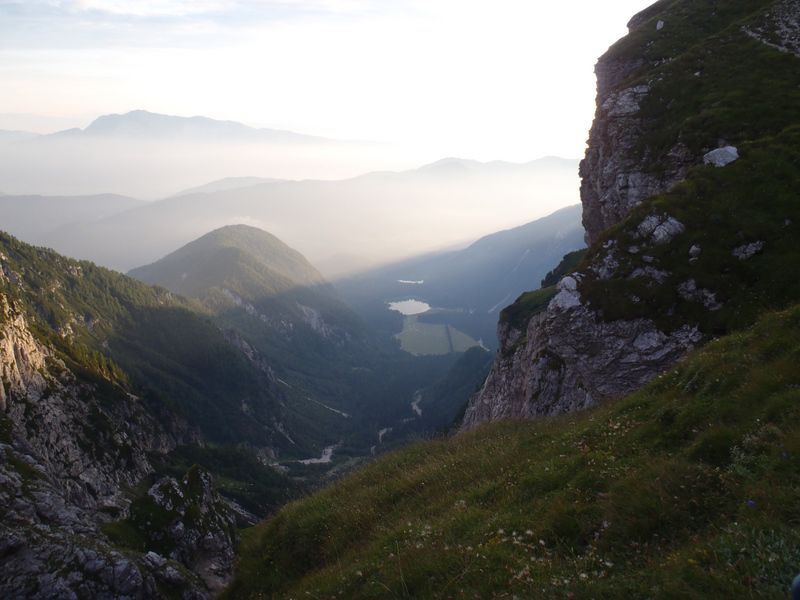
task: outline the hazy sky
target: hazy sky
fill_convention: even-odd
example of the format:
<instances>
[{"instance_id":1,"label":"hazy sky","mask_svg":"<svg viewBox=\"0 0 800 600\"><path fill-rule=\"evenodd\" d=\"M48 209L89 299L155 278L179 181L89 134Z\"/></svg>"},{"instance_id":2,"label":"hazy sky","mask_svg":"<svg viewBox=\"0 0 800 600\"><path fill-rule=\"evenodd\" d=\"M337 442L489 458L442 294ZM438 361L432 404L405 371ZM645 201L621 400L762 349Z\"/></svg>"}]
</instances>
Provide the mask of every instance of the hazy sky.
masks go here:
<instances>
[{"instance_id":1,"label":"hazy sky","mask_svg":"<svg viewBox=\"0 0 800 600\"><path fill-rule=\"evenodd\" d=\"M482 159L529 160L546 154L581 156L594 110L594 60L625 32L628 18L651 3L647 0L560 0L556 2L525 0L0 0L0 128L60 128L69 124L83 126L100 114L140 109L186 116L198 114L337 138L388 141L421 146L440 154ZM50 120L15 117L19 114L49 116Z\"/></svg>"}]
</instances>

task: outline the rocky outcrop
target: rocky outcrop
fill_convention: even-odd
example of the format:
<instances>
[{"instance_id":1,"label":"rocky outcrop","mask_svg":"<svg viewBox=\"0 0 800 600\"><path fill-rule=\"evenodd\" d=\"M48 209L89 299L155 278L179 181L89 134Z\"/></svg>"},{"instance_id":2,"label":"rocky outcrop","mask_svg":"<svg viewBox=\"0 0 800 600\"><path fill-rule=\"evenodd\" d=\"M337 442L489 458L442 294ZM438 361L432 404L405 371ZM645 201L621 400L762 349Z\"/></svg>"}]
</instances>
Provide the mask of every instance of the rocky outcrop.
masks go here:
<instances>
[{"instance_id":1,"label":"rocky outcrop","mask_svg":"<svg viewBox=\"0 0 800 600\"><path fill-rule=\"evenodd\" d=\"M104 392L108 401L100 402L94 385L78 381L56 354L35 339L22 311L14 307L5 295L0 295L0 310L4 314L0 329L0 372L3 378L2 409L10 421L14 435L25 440L50 477L57 481L66 498L78 503L86 509L96 509L112 515L125 510L125 503L118 491L121 487L135 484L152 471L148 453L166 453L175 447L176 441L141 405L138 399L119 388Z\"/></svg>"},{"instance_id":2,"label":"rocky outcrop","mask_svg":"<svg viewBox=\"0 0 800 600\"><path fill-rule=\"evenodd\" d=\"M726 298L706 283L714 278L696 276L696 265L718 249L692 242L700 237L663 199L696 168L735 170L740 150L726 142L721 132L711 130L699 134L670 127L670 93L683 94L682 85L667 78L685 76L685 70L676 75L664 53L683 46L669 41L671 17L687 19L687 11L696 10L696 17L709 18L708 10L688 2L656 3L629 22L630 35L601 58L597 66L597 109L586 154L580 166L583 220L590 249L582 267L559 283L557 294L544 306L520 299L499 326L500 347L496 361L481 391L468 403L463 428L498 419L539 417L570 412L630 393L662 373L704 339L699 321L724 310ZM764 30L791 49L798 2L777 2L773 11L763 13ZM732 255L744 262L764 250L763 241L736 247ZM748 42L735 25L732 35ZM661 303L652 308L640 295ZM717 31L727 30L725 22L714 23ZM696 35L709 35L699 27ZM743 238L734 228L732 237ZM653 199L650 210L642 207ZM619 302L608 299L611 292Z\"/></svg>"},{"instance_id":3,"label":"rocky outcrop","mask_svg":"<svg viewBox=\"0 0 800 600\"><path fill-rule=\"evenodd\" d=\"M782 52L800 56L800 4L795 0L781 0L775 4L769 12L754 25L749 27L745 26L741 29L749 36L765 44Z\"/></svg>"},{"instance_id":4,"label":"rocky outcrop","mask_svg":"<svg viewBox=\"0 0 800 600\"><path fill-rule=\"evenodd\" d=\"M584 208L583 217L587 243L591 244L597 241L603 231L618 223L647 198L669 190L686 177L689 168L698 161L685 144L677 143L663 156L654 157L640 147L640 139L645 124L640 112L642 103L651 91L649 83L640 82L620 87L642 64L638 61L629 62L611 58L608 62L601 60L596 68L598 83L597 113L590 134L589 146L580 167L582 204ZM661 166L656 172L650 165L657 157Z\"/></svg>"},{"instance_id":5,"label":"rocky outcrop","mask_svg":"<svg viewBox=\"0 0 800 600\"><path fill-rule=\"evenodd\" d=\"M41 395L47 385L42 374L46 365L46 350L36 342L28 329L23 315L17 311L13 310L5 296L0 295L0 382L0 411L7 410L9 395Z\"/></svg>"},{"instance_id":6,"label":"rocky outcrop","mask_svg":"<svg viewBox=\"0 0 800 600\"><path fill-rule=\"evenodd\" d=\"M546 310L530 320L524 333L501 324L500 335L501 350L483 388L471 402L464 416L464 428L470 428L483 422L514 418L531 418L557 415L589 407L600 401L633 392L677 360L702 337L695 327L686 326L669 334L660 331L652 320L642 319L606 322L582 302L577 274L563 279L559 286L559 292L550 302Z\"/></svg>"},{"instance_id":7,"label":"rocky outcrop","mask_svg":"<svg viewBox=\"0 0 800 600\"><path fill-rule=\"evenodd\" d=\"M136 556L129 552L122 552L112 546L97 526L94 512L86 509L71 501L64 492L61 479L54 478L21 439L16 439L7 443L0 443L0 558L3 566L0 576L0 596L10 600L33 599L122 598L140 600L165 597L199 600L207 597L203 584L181 564L163 559L153 562L151 555Z\"/></svg>"},{"instance_id":8,"label":"rocky outcrop","mask_svg":"<svg viewBox=\"0 0 800 600\"><path fill-rule=\"evenodd\" d=\"M167 431L143 406L139 399L107 381L102 392L95 385L75 376L55 350L42 343L33 333L24 312L6 295L0 292L0 373L2 377L0 427L0 558L4 563L0 578L0 596L7 598L156 598L160 597L205 598L207 588L179 559L154 561L118 551L98 528L102 522L128 515L129 502L123 490L140 482L153 471L149 456L171 451L181 437Z\"/></svg>"},{"instance_id":9,"label":"rocky outcrop","mask_svg":"<svg viewBox=\"0 0 800 600\"><path fill-rule=\"evenodd\" d=\"M227 583L232 571L235 545L238 539L236 514L214 489L211 475L198 467L194 467L179 481L172 477L164 477L151 486L146 495L134 502L131 511L130 522L148 538L148 546L159 550L161 554L187 566L201 577L208 588L214 592L220 592Z\"/></svg>"}]
</instances>

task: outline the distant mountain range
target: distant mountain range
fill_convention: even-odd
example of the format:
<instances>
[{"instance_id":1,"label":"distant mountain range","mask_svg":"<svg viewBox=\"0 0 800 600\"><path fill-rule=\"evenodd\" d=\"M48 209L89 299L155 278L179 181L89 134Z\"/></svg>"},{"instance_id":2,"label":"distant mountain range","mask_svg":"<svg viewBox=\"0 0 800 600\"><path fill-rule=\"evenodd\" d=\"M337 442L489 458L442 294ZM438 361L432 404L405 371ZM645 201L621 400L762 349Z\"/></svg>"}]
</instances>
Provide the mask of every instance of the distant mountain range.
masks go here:
<instances>
[{"instance_id":1,"label":"distant mountain range","mask_svg":"<svg viewBox=\"0 0 800 600\"><path fill-rule=\"evenodd\" d=\"M245 178L216 182L196 190L102 218L64 226L32 241L51 246L66 254L88 259L122 271L155 261L171 251L208 232L228 224L245 223L270 231L304 254L329 277L467 242L499 228L507 227L571 203L577 194L577 160L545 159L524 164L479 162L450 159L405 172L377 172L342 181L282 181ZM13 234L15 222L10 217L6 225Z\"/></svg>"},{"instance_id":2,"label":"distant mountain range","mask_svg":"<svg viewBox=\"0 0 800 600\"><path fill-rule=\"evenodd\" d=\"M0 229L5 230L29 242L48 244L47 239L51 231L69 225L90 222L142 206L144 202L127 197L113 194L103 194L88 196L40 196L36 195L22 196L0 194Z\"/></svg>"},{"instance_id":3,"label":"distant mountain range","mask_svg":"<svg viewBox=\"0 0 800 600\"><path fill-rule=\"evenodd\" d=\"M44 138L80 138L183 142L261 143L320 143L332 141L324 138L299 134L290 131L250 127L239 122L218 120L202 116L184 117L160 114L142 110L136 110L126 113L100 116L84 129L71 129L55 133Z\"/></svg>"},{"instance_id":4,"label":"distant mountain range","mask_svg":"<svg viewBox=\"0 0 800 600\"><path fill-rule=\"evenodd\" d=\"M279 180L273 178L251 177L228 177L178 192L173 196L179 196L200 193L211 193L249 187L261 184L274 182Z\"/></svg>"},{"instance_id":5,"label":"distant mountain range","mask_svg":"<svg viewBox=\"0 0 800 600\"><path fill-rule=\"evenodd\" d=\"M0 144L14 142L25 141L39 137L39 134L23 131L18 131L0 130Z\"/></svg>"},{"instance_id":6,"label":"distant mountain range","mask_svg":"<svg viewBox=\"0 0 800 600\"><path fill-rule=\"evenodd\" d=\"M285 178L342 178L398 163L389 148L378 144L335 140L283 130L251 127L238 122L218 120L202 116L181 117L137 110L122 114L101 115L84 128L74 128L47 134L35 134L22 131L0 131L0 189L12 194L90 195L112 191L126 195L153 199L173 194L178 190L197 186L205 181L253 174L267 176L278 174Z\"/></svg>"}]
</instances>

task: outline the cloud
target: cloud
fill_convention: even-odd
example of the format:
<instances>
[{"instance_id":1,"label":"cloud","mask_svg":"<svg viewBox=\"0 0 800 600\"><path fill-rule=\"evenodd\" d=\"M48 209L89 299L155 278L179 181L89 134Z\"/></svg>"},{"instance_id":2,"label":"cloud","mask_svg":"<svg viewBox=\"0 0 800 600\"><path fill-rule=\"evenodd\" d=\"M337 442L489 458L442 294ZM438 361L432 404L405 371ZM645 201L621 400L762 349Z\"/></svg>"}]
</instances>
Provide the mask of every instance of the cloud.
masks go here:
<instances>
[{"instance_id":1,"label":"cloud","mask_svg":"<svg viewBox=\"0 0 800 600\"><path fill-rule=\"evenodd\" d=\"M272 24L325 20L329 22L352 19L381 13L401 11L411 0L113 0L0 0L0 50L41 50L134 47L164 47L219 46L236 42L242 32L256 30Z\"/></svg>"},{"instance_id":2,"label":"cloud","mask_svg":"<svg viewBox=\"0 0 800 600\"><path fill-rule=\"evenodd\" d=\"M89 11L112 15L142 17L183 17L216 13L235 8L238 3L230 0L193 0L189 2L178 0L74 0L69 2L60 2L60 7L68 10Z\"/></svg>"}]
</instances>

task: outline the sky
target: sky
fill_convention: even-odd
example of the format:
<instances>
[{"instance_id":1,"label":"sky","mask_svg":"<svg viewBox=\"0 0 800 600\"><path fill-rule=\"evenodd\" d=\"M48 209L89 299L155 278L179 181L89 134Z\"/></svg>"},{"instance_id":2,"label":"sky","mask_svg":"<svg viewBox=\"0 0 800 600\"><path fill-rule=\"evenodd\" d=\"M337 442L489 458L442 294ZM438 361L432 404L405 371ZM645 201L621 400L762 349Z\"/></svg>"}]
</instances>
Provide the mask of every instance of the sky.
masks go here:
<instances>
[{"instance_id":1,"label":"sky","mask_svg":"<svg viewBox=\"0 0 800 600\"><path fill-rule=\"evenodd\" d=\"M201 115L340 139L377 141L427 149L427 153L478 159L524 161L547 155L581 157L594 111L594 62L612 43L625 34L628 18L651 3L647 0L561 0L553 3L533 0L0 0L0 128L44 131L86 125L97 115L140 109L183 116Z\"/></svg>"}]
</instances>

